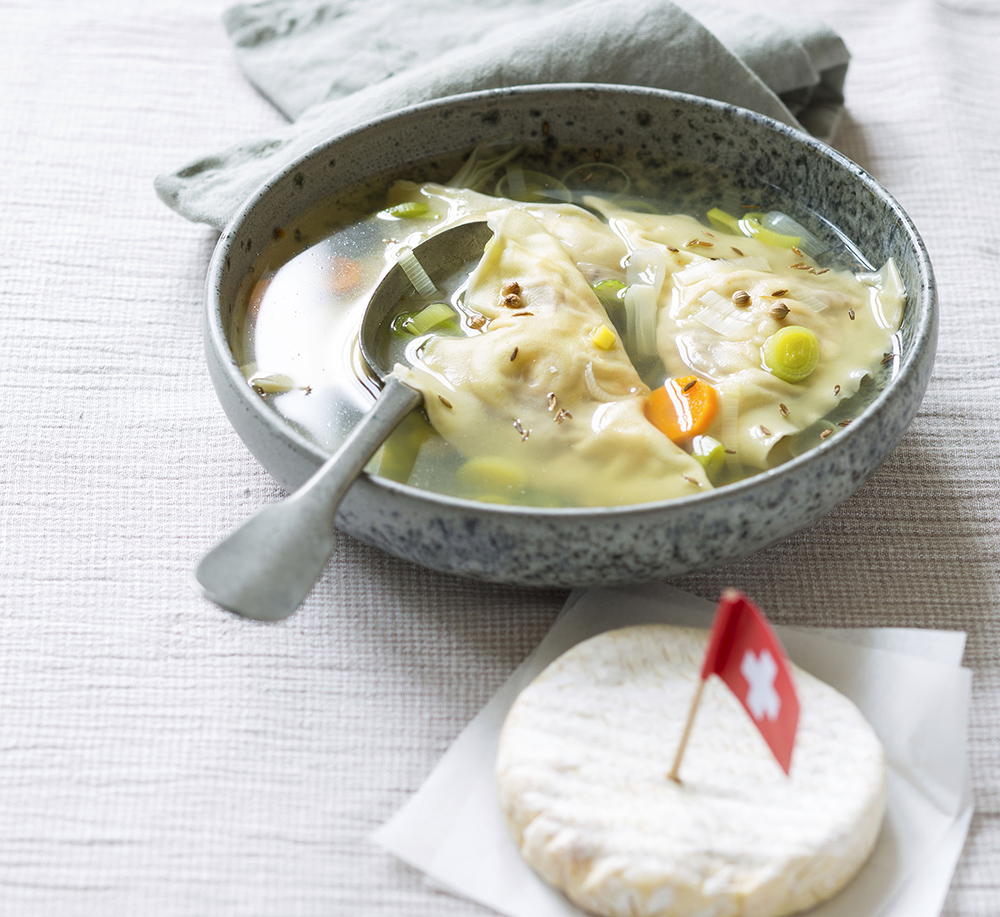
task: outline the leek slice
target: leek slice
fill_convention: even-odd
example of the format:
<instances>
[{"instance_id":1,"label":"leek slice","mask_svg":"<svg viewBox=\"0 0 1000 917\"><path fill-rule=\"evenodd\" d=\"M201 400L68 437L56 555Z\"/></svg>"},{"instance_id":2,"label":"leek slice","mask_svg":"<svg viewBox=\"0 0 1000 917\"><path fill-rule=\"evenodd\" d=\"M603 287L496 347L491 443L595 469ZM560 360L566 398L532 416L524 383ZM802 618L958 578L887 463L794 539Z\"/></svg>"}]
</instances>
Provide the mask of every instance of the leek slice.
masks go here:
<instances>
[{"instance_id":1,"label":"leek slice","mask_svg":"<svg viewBox=\"0 0 1000 917\"><path fill-rule=\"evenodd\" d=\"M760 221L763 227L776 233L791 237L798 237L799 241L796 247L806 254L815 258L827 251L828 247L821 240L792 218L780 211L768 211Z\"/></svg>"},{"instance_id":2,"label":"leek slice","mask_svg":"<svg viewBox=\"0 0 1000 917\"><path fill-rule=\"evenodd\" d=\"M603 388L597 380L594 371L592 361L589 361L584 371L584 382L587 393L593 400L604 403L613 402L619 400L617 395Z\"/></svg>"},{"instance_id":3,"label":"leek slice","mask_svg":"<svg viewBox=\"0 0 1000 917\"><path fill-rule=\"evenodd\" d=\"M693 438L691 444L693 457L701 464L709 478L715 480L726 465L726 453L724 445L713 437L706 435L698 435Z\"/></svg>"},{"instance_id":4,"label":"leek slice","mask_svg":"<svg viewBox=\"0 0 1000 917\"><path fill-rule=\"evenodd\" d=\"M791 236L776 232L763 226L760 221L752 216L748 216L739 220L739 227L743 234L750 238L755 239L765 244L780 248L788 248L797 247L800 241L800 236Z\"/></svg>"},{"instance_id":5,"label":"leek slice","mask_svg":"<svg viewBox=\"0 0 1000 917\"><path fill-rule=\"evenodd\" d=\"M410 413L385 441L368 467L369 472L405 484L412 473L419 452L424 443L434 432L420 412L415 411Z\"/></svg>"},{"instance_id":6,"label":"leek slice","mask_svg":"<svg viewBox=\"0 0 1000 917\"><path fill-rule=\"evenodd\" d=\"M509 190L508 196L516 200L525 200L528 192L523 168L518 163L508 163L505 168L507 182L507 186Z\"/></svg>"},{"instance_id":7,"label":"leek slice","mask_svg":"<svg viewBox=\"0 0 1000 917\"><path fill-rule=\"evenodd\" d=\"M386 208L378 212L377 216L382 219L396 219L400 220L411 219L416 219L426 217L430 212L430 208L429 204L423 201L407 201Z\"/></svg>"},{"instance_id":8,"label":"leek slice","mask_svg":"<svg viewBox=\"0 0 1000 917\"><path fill-rule=\"evenodd\" d=\"M497 170L521 154L524 147L511 145L509 141L503 142L486 141L477 145L472 151L464 164L448 183L448 187L466 188L479 191L490 179Z\"/></svg>"},{"instance_id":9,"label":"leek slice","mask_svg":"<svg viewBox=\"0 0 1000 917\"><path fill-rule=\"evenodd\" d=\"M739 309L728 299L713 290L706 290L698 300L704 307L693 316L699 323L728 340L738 340L748 332L752 323L752 316L748 311Z\"/></svg>"},{"instance_id":10,"label":"leek slice","mask_svg":"<svg viewBox=\"0 0 1000 917\"><path fill-rule=\"evenodd\" d=\"M658 292L651 284L633 283L626 289L625 300L627 311L630 316L630 322L634 322L630 329L635 349L635 357L646 357L656 355L656 333Z\"/></svg>"},{"instance_id":11,"label":"leek slice","mask_svg":"<svg viewBox=\"0 0 1000 917\"><path fill-rule=\"evenodd\" d=\"M821 313L825 311L829 308L829 303L822 300L814 294L808 291L805 290L801 291L797 291L793 298L803 306L815 313Z\"/></svg>"},{"instance_id":12,"label":"leek slice","mask_svg":"<svg viewBox=\"0 0 1000 917\"><path fill-rule=\"evenodd\" d=\"M739 219L718 208L713 208L707 212L707 218L713 226L721 231L738 235L743 234L739 225Z\"/></svg>"},{"instance_id":13,"label":"leek slice","mask_svg":"<svg viewBox=\"0 0 1000 917\"><path fill-rule=\"evenodd\" d=\"M802 326L791 325L781 329L767 339L762 346L763 364L772 374L789 383L798 383L811 375L818 365L820 354L820 341L814 332Z\"/></svg>"},{"instance_id":14,"label":"leek slice","mask_svg":"<svg viewBox=\"0 0 1000 917\"><path fill-rule=\"evenodd\" d=\"M250 385L262 393L279 394L290 391L294 386L293 380L287 375L280 373L266 373L254 372L247 380Z\"/></svg>"},{"instance_id":15,"label":"leek slice","mask_svg":"<svg viewBox=\"0 0 1000 917\"><path fill-rule=\"evenodd\" d=\"M437 288L418 260L410 247L405 246L400 248L397 254L398 263L413 285L418 294L425 297L431 297L437 292Z\"/></svg>"},{"instance_id":16,"label":"leek slice","mask_svg":"<svg viewBox=\"0 0 1000 917\"><path fill-rule=\"evenodd\" d=\"M447 325L457 328L457 317L455 311L447 302L434 302L418 312L409 314L401 314L392 324L393 330L399 333L403 332L415 336L420 336Z\"/></svg>"},{"instance_id":17,"label":"leek slice","mask_svg":"<svg viewBox=\"0 0 1000 917\"><path fill-rule=\"evenodd\" d=\"M605 279L593 285L592 290L605 305L618 303L622 300L626 286L624 282L614 279Z\"/></svg>"},{"instance_id":18,"label":"leek slice","mask_svg":"<svg viewBox=\"0 0 1000 917\"><path fill-rule=\"evenodd\" d=\"M623 296L626 309L628 335L634 349L632 359L657 356L656 331L659 298L666 274L666 260L664 252L660 248L635 249L630 255L626 270L626 279L630 282Z\"/></svg>"},{"instance_id":19,"label":"leek slice","mask_svg":"<svg viewBox=\"0 0 1000 917\"><path fill-rule=\"evenodd\" d=\"M627 336L629 329L627 318L627 309L624 303L627 287L622 281L615 279L606 279L594 284L591 288L597 296L616 330L623 339Z\"/></svg>"},{"instance_id":20,"label":"leek slice","mask_svg":"<svg viewBox=\"0 0 1000 917\"><path fill-rule=\"evenodd\" d=\"M644 283L656 288L658 294L663 284L666 272L666 258L663 250L659 248L636 249L630 254L626 270L626 278L629 283Z\"/></svg>"}]
</instances>

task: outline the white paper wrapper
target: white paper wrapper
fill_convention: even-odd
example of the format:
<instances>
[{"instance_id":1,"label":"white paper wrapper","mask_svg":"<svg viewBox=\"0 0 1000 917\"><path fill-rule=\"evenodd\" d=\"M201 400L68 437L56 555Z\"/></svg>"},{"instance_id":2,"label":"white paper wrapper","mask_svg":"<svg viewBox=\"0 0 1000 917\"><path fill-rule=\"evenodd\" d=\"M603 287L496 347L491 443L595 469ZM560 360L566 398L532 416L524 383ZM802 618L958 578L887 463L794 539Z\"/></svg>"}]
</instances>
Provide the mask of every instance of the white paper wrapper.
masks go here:
<instances>
[{"instance_id":1,"label":"white paper wrapper","mask_svg":"<svg viewBox=\"0 0 1000 917\"><path fill-rule=\"evenodd\" d=\"M812 917L938 917L971 821L972 807L966 748L971 672L961 666L966 635L956 632L904 629L839 630L777 627L791 660L850 697L873 725L885 747L889 769L889 796L885 822L871 859L855 880L832 900L809 912ZM582 640L611 628L656 622L708 628L714 613L714 604L663 585L625 589L573 592L551 631L457 739L419 791L375 836L375 841L402 860L425 872L431 885L465 896L512 917L578 917L582 912L538 878L523 861L501 818L493 776L499 730L514 698L548 663Z\"/></svg>"}]
</instances>

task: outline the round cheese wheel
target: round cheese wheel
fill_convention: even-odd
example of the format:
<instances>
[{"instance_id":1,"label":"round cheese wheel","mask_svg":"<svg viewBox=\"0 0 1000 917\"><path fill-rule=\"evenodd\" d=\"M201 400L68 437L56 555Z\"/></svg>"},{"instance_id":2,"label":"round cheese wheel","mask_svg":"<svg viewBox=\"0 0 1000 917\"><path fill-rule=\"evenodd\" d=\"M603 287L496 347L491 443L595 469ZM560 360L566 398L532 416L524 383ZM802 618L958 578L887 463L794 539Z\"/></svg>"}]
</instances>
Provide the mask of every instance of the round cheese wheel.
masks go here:
<instances>
[{"instance_id":1,"label":"round cheese wheel","mask_svg":"<svg viewBox=\"0 0 1000 917\"><path fill-rule=\"evenodd\" d=\"M792 675L800 701L800 718L789 777L782 771L744 708L718 678L708 680L676 784L668 775L697 683L708 634L701 630L652 625L610 631L579 644L547 667L515 700L501 732L496 772L502 811L525 860L544 879L585 910L610 917L704 917L773 917L800 912L834 895L859 871L875 844L886 806L886 769L881 743L855 706L833 688L793 666Z\"/></svg>"}]
</instances>

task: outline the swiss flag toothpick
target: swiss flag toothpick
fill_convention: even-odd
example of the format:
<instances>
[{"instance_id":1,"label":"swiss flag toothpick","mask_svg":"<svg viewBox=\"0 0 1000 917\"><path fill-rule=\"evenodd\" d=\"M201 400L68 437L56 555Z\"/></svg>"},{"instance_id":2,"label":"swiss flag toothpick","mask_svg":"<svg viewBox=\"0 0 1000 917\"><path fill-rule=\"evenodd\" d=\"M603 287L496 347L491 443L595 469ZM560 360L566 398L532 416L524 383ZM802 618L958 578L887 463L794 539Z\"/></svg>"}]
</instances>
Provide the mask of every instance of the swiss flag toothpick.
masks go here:
<instances>
[{"instance_id":1,"label":"swiss flag toothpick","mask_svg":"<svg viewBox=\"0 0 1000 917\"><path fill-rule=\"evenodd\" d=\"M734 589L728 589L721 596L711 631L699 683L669 777L679 783L680 765L705 683L712 674L718 675L732 691L747 711L785 772L789 773L799 714L799 705L783 648L764 615L746 596Z\"/></svg>"}]
</instances>

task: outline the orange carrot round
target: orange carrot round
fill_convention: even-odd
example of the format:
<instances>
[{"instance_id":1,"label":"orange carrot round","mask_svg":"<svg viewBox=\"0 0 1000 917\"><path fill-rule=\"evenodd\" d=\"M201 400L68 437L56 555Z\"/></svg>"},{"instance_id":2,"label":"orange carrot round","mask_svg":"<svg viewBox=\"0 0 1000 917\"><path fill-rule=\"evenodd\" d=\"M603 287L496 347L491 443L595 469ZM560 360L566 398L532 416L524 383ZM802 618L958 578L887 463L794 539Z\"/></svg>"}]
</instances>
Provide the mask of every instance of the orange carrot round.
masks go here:
<instances>
[{"instance_id":1,"label":"orange carrot round","mask_svg":"<svg viewBox=\"0 0 1000 917\"><path fill-rule=\"evenodd\" d=\"M645 407L645 413L648 420L676 444L707 432L718 410L718 395L714 387L693 375L666 380L663 385L651 392Z\"/></svg>"},{"instance_id":2,"label":"orange carrot round","mask_svg":"<svg viewBox=\"0 0 1000 917\"><path fill-rule=\"evenodd\" d=\"M329 284L334 293L347 293L357 286L361 279L361 266L356 260L343 256L331 256L330 263Z\"/></svg>"}]
</instances>

